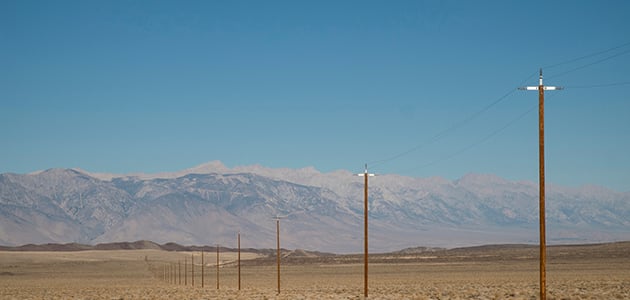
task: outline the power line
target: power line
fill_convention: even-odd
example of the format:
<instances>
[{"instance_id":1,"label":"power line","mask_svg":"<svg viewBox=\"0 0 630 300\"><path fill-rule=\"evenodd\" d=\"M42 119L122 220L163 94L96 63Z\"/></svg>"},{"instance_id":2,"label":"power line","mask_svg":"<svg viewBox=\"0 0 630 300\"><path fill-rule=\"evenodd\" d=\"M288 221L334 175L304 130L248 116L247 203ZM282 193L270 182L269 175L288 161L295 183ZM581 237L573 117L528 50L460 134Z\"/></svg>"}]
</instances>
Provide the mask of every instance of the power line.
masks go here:
<instances>
[{"instance_id":1,"label":"power line","mask_svg":"<svg viewBox=\"0 0 630 300\"><path fill-rule=\"evenodd\" d=\"M496 105L503 101L516 91L516 89L512 89L496 100L490 103L485 106L480 110L470 115L466 118L443 130L435 135L431 138L425 142L390 157L384 159L378 160L368 163L373 166L382 164L399 158L409 154L432 144L438 141L449 134L449 133L458 129L476 118ZM534 72L521 82L519 85L522 85L536 74L536 72Z\"/></svg>"},{"instance_id":2,"label":"power line","mask_svg":"<svg viewBox=\"0 0 630 300\"><path fill-rule=\"evenodd\" d=\"M547 69L556 67L574 62L584 59L592 57L612 51L630 45L630 42L628 42L623 44L600 51L589 54L579 57L565 61L545 66L541 67L544 69Z\"/></svg>"},{"instance_id":3,"label":"power line","mask_svg":"<svg viewBox=\"0 0 630 300\"><path fill-rule=\"evenodd\" d=\"M598 64L611 59L625 54L630 53L630 49L624 51L604 58L575 68L569 70L552 76L549 76L549 78L555 78L566 75L585 68L589 67L593 65Z\"/></svg>"},{"instance_id":4,"label":"power line","mask_svg":"<svg viewBox=\"0 0 630 300\"><path fill-rule=\"evenodd\" d=\"M511 89L507 93L470 115L466 118L439 132L428 140L406 150L392 156L382 159L373 161L369 163L373 167L395 160L432 144L440 140L452 132L462 127L507 98L517 89ZM623 44L572 59L545 66L544 68L552 68L568 64L607 53L630 45L630 41ZM562 76L609 60L625 54L630 53L630 49L611 55L590 63L582 65L547 78L553 78ZM630 84L630 82L620 82L616 83L597 85L569 87L570 88L587 88L604 87ZM504 126L478 143L481 143L500 132L506 128ZM535 71L518 85L522 85L536 74ZM464 152L478 144L474 144L459 152ZM444 159L439 159L423 167L442 161ZM460 155L459 153L452 156Z\"/></svg>"},{"instance_id":5,"label":"power line","mask_svg":"<svg viewBox=\"0 0 630 300\"><path fill-rule=\"evenodd\" d=\"M610 83L602 84L589 85L577 86L566 86L566 88L572 89L576 89L595 88L610 87L615 86L630 85L630 81L627 81L623 82Z\"/></svg>"},{"instance_id":6,"label":"power line","mask_svg":"<svg viewBox=\"0 0 630 300\"><path fill-rule=\"evenodd\" d=\"M537 108L536 104L526 111L502 126L498 129L492 132L488 135L477 141L449 155L432 161L426 164L416 167L403 170L395 173L403 173L416 170L425 168L440 162L446 161L458 156L467 151L487 141L498 134L502 132L529 114Z\"/></svg>"}]
</instances>

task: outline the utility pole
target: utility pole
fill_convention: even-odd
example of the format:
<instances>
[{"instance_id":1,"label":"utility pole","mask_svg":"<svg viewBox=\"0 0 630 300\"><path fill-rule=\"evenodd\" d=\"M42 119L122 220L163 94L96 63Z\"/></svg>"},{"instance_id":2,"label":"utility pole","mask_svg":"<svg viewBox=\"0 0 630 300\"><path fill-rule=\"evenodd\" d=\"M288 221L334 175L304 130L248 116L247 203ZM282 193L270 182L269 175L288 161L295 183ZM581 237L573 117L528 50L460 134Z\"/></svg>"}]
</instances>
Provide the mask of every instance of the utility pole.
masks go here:
<instances>
[{"instance_id":1,"label":"utility pole","mask_svg":"<svg viewBox=\"0 0 630 300\"><path fill-rule=\"evenodd\" d=\"M217 244L216 249L216 284L216 288L218 291L220 287L219 282L220 284L219 273L219 254L220 248L219 244Z\"/></svg>"},{"instance_id":2,"label":"utility pole","mask_svg":"<svg viewBox=\"0 0 630 300\"><path fill-rule=\"evenodd\" d=\"M195 279L194 274L194 253L191 253L191 283L194 288L194 277Z\"/></svg>"},{"instance_id":3,"label":"utility pole","mask_svg":"<svg viewBox=\"0 0 630 300\"><path fill-rule=\"evenodd\" d=\"M542 69L540 69L539 82L539 86L528 86L518 88L521 90L537 90L539 94L539 218L540 226L539 224L540 246L540 300L546 300L546 239L545 216L545 170L544 147L544 90L561 90L563 87L548 86L544 86L543 81Z\"/></svg>"},{"instance_id":4,"label":"utility pole","mask_svg":"<svg viewBox=\"0 0 630 300\"><path fill-rule=\"evenodd\" d=\"M204 251L202 248L201 255L201 279L202 281L201 286L203 289L204 285L204 255Z\"/></svg>"},{"instance_id":5,"label":"utility pole","mask_svg":"<svg viewBox=\"0 0 630 300\"><path fill-rule=\"evenodd\" d=\"M372 177L376 175L368 173L367 164L365 164L365 169L364 173L356 174L358 176L364 176L364 297L367 298L368 296L368 177Z\"/></svg>"},{"instance_id":6,"label":"utility pole","mask_svg":"<svg viewBox=\"0 0 630 300\"><path fill-rule=\"evenodd\" d=\"M241 254L240 235L240 230L237 235L237 240L238 256L238 260L237 258L238 264L238 289L240 292L241 288Z\"/></svg>"},{"instance_id":7,"label":"utility pole","mask_svg":"<svg viewBox=\"0 0 630 300\"><path fill-rule=\"evenodd\" d=\"M186 287L187 285L187 272L188 274L187 269L187 258L185 258L184 263L184 281Z\"/></svg>"},{"instance_id":8,"label":"utility pole","mask_svg":"<svg viewBox=\"0 0 630 300\"><path fill-rule=\"evenodd\" d=\"M280 218L282 217L277 216L273 219L276 221L277 245L277 293L280 294L280 277L281 279L280 272L280 261L281 257L280 248L280 234L279 236L280 228Z\"/></svg>"},{"instance_id":9,"label":"utility pole","mask_svg":"<svg viewBox=\"0 0 630 300\"><path fill-rule=\"evenodd\" d=\"M181 260L178 260L178 284L181 285Z\"/></svg>"}]
</instances>

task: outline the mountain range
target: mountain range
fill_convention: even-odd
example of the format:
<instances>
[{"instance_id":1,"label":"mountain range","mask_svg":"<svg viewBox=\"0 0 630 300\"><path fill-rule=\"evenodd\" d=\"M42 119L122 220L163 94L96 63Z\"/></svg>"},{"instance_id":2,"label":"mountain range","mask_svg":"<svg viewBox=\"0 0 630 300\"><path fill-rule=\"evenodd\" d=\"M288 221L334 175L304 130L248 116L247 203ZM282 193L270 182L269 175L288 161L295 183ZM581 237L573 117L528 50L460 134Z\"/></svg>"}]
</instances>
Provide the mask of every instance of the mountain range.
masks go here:
<instances>
[{"instance_id":1,"label":"mountain range","mask_svg":"<svg viewBox=\"0 0 630 300\"><path fill-rule=\"evenodd\" d=\"M114 174L92 173L79 169L53 169L27 174L0 173L0 245L12 246L33 243L73 243L90 244L125 241L150 240L160 243L236 246L236 233L241 231L242 247L259 248L275 248L276 224L273 218L280 215L280 237L283 248L299 248L341 253L361 252L363 243L363 178L348 171L320 172L313 168L291 169L276 169L254 166L227 168L218 160L178 172L154 174ZM469 174L457 180L438 178L416 178L387 174L370 178L369 193L370 251L391 251L413 246L454 247L498 243L538 243L538 187L536 183L509 181L493 175ZM572 188L548 184L546 193L547 237L548 244L604 242L630 239L630 193L622 193L595 186Z\"/></svg>"}]
</instances>

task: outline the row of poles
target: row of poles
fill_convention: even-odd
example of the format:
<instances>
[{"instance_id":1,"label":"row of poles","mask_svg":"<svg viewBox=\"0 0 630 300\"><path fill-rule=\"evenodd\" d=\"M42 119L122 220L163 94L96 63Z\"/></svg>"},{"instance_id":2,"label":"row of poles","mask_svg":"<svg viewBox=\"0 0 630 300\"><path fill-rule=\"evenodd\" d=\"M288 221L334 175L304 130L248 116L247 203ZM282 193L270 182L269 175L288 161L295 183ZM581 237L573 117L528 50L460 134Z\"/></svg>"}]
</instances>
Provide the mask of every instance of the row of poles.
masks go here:
<instances>
[{"instance_id":1,"label":"row of poles","mask_svg":"<svg viewBox=\"0 0 630 300\"><path fill-rule=\"evenodd\" d=\"M539 97L539 176L539 237L540 239L539 248L540 253L539 257L539 272L540 300L546 300L546 239L545 216L545 172L544 127L544 92L547 90L559 90L564 89L561 87L543 85L543 74L542 69L540 69L538 86L533 86L519 87L519 90L531 90L538 91ZM368 178L376 175L368 173L367 165L366 163L364 172L356 175L364 177L364 297L368 298Z\"/></svg>"},{"instance_id":2,"label":"row of poles","mask_svg":"<svg viewBox=\"0 0 630 300\"><path fill-rule=\"evenodd\" d=\"M182 262L181 260L176 263L168 263L162 266L162 280L171 284L182 284ZM241 258L240 235L240 231L237 236L238 252L237 250L238 290L241 290ZM220 246L216 245L216 289L220 289ZM191 286L195 287L195 274L194 253L191 253L190 270ZM201 249L201 287L205 287L205 270L204 251ZM183 285L188 285L188 261L186 257L184 260Z\"/></svg>"},{"instance_id":3,"label":"row of poles","mask_svg":"<svg viewBox=\"0 0 630 300\"><path fill-rule=\"evenodd\" d=\"M176 263L170 263L163 266L162 280L172 284L182 284L181 260ZM280 237L280 216L273 219L276 221L277 269L277 293L280 294L281 288L280 262L281 258ZM237 263L238 285L238 290L241 290L241 237L240 232L237 235ZM220 246L216 245L216 290L220 289ZM204 271L205 268L204 253L203 249L201 252L201 287L205 287ZM190 262L191 286L195 286L194 263L194 253L192 253ZM184 260L184 285L188 285L188 262L186 258Z\"/></svg>"},{"instance_id":4,"label":"row of poles","mask_svg":"<svg viewBox=\"0 0 630 300\"><path fill-rule=\"evenodd\" d=\"M547 86L543 85L543 77L541 68L539 79L539 85L518 88L521 90L535 90L539 92L539 209L540 261L539 269L540 299L546 300L546 240L545 217L545 170L544 147L544 90L558 90L562 89L561 87ZM364 177L364 297L368 298L368 192L368 178L376 175L368 172L367 163L364 172L356 175ZM280 217L276 217L277 247L277 293L280 294L280 260L281 256L280 252L279 225ZM168 280L175 281L174 263L169 267L165 266L164 273L164 280ZM240 263L240 232L238 238L238 288L241 289ZM219 289L219 248L217 245L217 289ZM192 285L194 286L194 265L191 256ZM202 288L204 284L203 280L203 250L202 253ZM180 273L179 284L181 284L181 271ZM185 275L184 284L187 284Z\"/></svg>"}]
</instances>

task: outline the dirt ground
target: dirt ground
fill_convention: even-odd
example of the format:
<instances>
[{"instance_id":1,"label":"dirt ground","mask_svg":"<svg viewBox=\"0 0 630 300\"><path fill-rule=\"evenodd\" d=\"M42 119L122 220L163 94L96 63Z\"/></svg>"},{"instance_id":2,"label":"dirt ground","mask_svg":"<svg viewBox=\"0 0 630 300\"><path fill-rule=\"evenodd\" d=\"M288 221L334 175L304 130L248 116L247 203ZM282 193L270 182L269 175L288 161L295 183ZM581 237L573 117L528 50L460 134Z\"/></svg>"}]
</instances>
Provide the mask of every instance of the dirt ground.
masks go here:
<instances>
[{"instance_id":1,"label":"dirt ground","mask_svg":"<svg viewBox=\"0 0 630 300\"><path fill-rule=\"evenodd\" d=\"M235 253L220 253L219 286L217 290L216 253L204 254L204 277L202 286L200 253L171 252L156 250L114 250L110 251L45 252L0 252L0 299L268 299L363 299L363 266L359 256L342 256L322 258L285 259L281 268L281 293L277 295L277 275L274 257L262 257L258 254L242 253L241 288L239 292ZM538 299L538 260L535 247L508 249L484 249L401 255L374 255L369 274L369 299ZM630 250L629 244L615 249L570 247L550 249L547 271L548 299L630 299ZM195 287L192 286L190 263L191 254L195 262ZM175 270L184 270L184 259L188 265L186 278Z\"/></svg>"}]
</instances>

